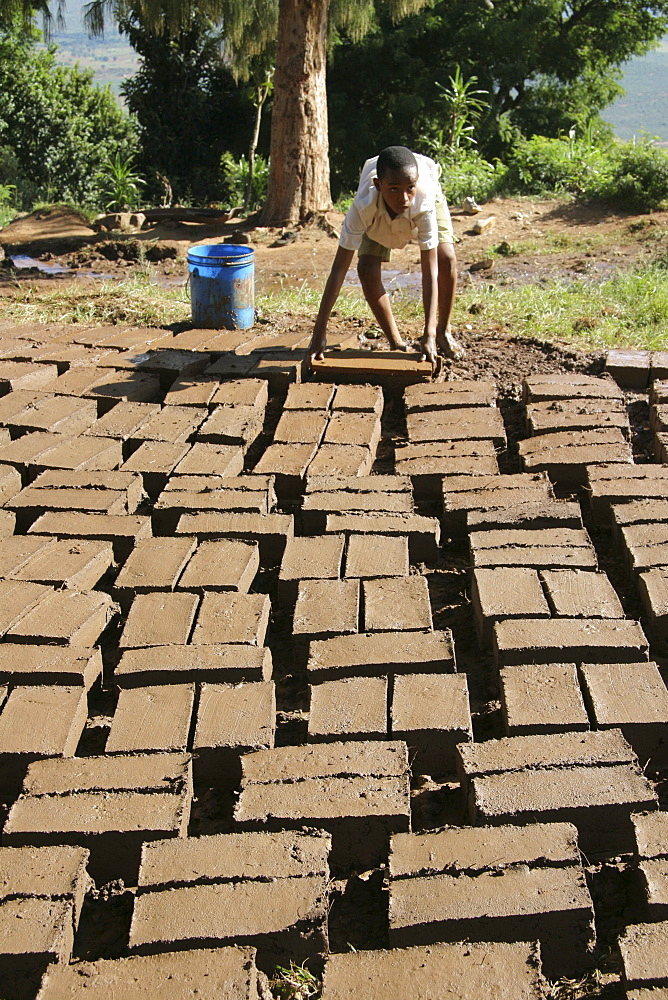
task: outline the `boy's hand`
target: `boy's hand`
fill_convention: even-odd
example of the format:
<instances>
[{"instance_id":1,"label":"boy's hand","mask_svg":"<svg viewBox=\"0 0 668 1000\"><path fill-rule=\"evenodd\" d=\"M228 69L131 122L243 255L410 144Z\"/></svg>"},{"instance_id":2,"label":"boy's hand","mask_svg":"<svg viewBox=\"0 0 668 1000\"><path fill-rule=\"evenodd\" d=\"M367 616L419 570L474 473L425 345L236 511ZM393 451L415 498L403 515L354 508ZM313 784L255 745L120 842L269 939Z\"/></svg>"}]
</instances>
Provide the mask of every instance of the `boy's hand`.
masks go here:
<instances>
[{"instance_id":1,"label":"boy's hand","mask_svg":"<svg viewBox=\"0 0 668 1000\"><path fill-rule=\"evenodd\" d=\"M309 361L311 365L315 361L324 361L324 353L326 346L326 331L320 331L316 328L313 333L309 349Z\"/></svg>"}]
</instances>

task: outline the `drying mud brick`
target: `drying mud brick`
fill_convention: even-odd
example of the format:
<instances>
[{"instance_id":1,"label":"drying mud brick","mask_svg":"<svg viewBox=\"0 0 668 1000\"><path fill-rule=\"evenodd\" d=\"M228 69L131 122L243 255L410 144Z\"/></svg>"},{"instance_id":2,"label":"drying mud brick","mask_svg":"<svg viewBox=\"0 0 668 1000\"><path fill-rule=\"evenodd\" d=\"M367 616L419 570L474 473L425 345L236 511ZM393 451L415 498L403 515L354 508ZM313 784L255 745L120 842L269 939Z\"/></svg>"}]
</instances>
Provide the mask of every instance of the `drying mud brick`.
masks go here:
<instances>
[{"instance_id":1,"label":"drying mud brick","mask_svg":"<svg viewBox=\"0 0 668 1000\"><path fill-rule=\"evenodd\" d=\"M41 398L32 401L22 410L6 421L6 426L21 432L36 430L42 430L66 434L73 437L86 432L97 420L97 407L94 401L83 401L73 397L45 395Z\"/></svg>"},{"instance_id":2,"label":"drying mud brick","mask_svg":"<svg viewBox=\"0 0 668 1000\"><path fill-rule=\"evenodd\" d=\"M280 561L287 542L294 534L294 525L292 515L270 513L265 515L241 513L206 513L202 514L185 514L180 517L176 529L177 534L193 535L199 538L235 538L259 542L261 560L264 564L277 565Z\"/></svg>"},{"instance_id":3,"label":"drying mud brick","mask_svg":"<svg viewBox=\"0 0 668 1000\"><path fill-rule=\"evenodd\" d=\"M647 624L647 630L652 642L663 648L668 640L668 571L664 569L652 569L638 575L638 587Z\"/></svg>"},{"instance_id":4,"label":"drying mud brick","mask_svg":"<svg viewBox=\"0 0 668 1000\"><path fill-rule=\"evenodd\" d=\"M360 583L358 579L340 580L327 579L323 580L308 579L299 582L293 620L293 635L301 637L318 637L322 638L359 631Z\"/></svg>"},{"instance_id":5,"label":"drying mud brick","mask_svg":"<svg viewBox=\"0 0 668 1000\"><path fill-rule=\"evenodd\" d=\"M668 717L668 692L656 664L648 663L604 664L583 664L581 668L585 695L594 721L598 729L619 728L634 750L643 764L665 746Z\"/></svg>"},{"instance_id":6,"label":"drying mud brick","mask_svg":"<svg viewBox=\"0 0 668 1000\"><path fill-rule=\"evenodd\" d=\"M390 715L392 736L405 740L408 746L412 772L416 774L442 775L452 773L455 768L454 746L473 738L466 674L431 674L409 673L395 676L394 681Z\"/></svg>"},{"instance_id":7,"label":"drying mud brick","mask_svg":"<svg viewBox=\"0 0 668 1000\"><path fill-rule=\"evenodd\" d=\"M224 476L236 476L243 470L244 450L238 445L214 444L203 442L197 442L190 447L187 454L178 464L175 470L177 474L182 475L187 474L204 475L208 474Z\"/></svg>"},{"instance_id":8,"label":"drying mud brick","mask_svg":"<svg viewBox=\"0 0 668 1000\"><path fill-rule=\"evenodd\" d=\"M543 966L550 975L581 972L590 962L595 939L593 906L577 852L577 834L571 824L537 824L514 844L516 828L446 829L425 835L396 835L391 841L389 922L391 943L404 946L459 939L521 941L536 935L540 941ZM480 845L475 860L470 857L475 844ZM469 863L462 865L457 855L462 852ZM535 849L542 840L542 853Z\"/></svg>"},{"instance_id":9,"label":"drying mud brick","mask_svg":"<svg viewBox=\"0 0 668 1000\"><path fill-rule=\"evenodd\" d=\"M254 962L255 953L253 948L224 947L212 949L197 949L147 956L140 956L76 963L65 966L51 966L45 974L37 1000L62 1000L65 996L73 1000L108 1000L113 996L121 996L126 1000L148 1000L156 995L156 983L159 987L161 1000L181 1000L188 995L197 996L199 1000L219 1000L223 996L228 1000L255 1000L257 993L257 974Z\"/></svg>"},{"instance_id":10,"label":"drying mud brick","mask_svg":"<svg viewBox=\"0 0 668 1000\"><path fill-rule=\"evenodd\" d=\"M128 513L125 494L121 491L74 486L63 488L37 486L33 484L25 488L7 504L11 509L21 511L21 521L32 520L46 510L72 510L120 514Z\"/></svg>"},{"instance_id":11,"label":"drying mud brick","mask_svg":"<svg viewBox=\"0 0 668 1000\"><path fill-rule=\"evenodd\" d=\"M413 514L351 514L327 514L325 529L327 533L364 534L372 534L390 536L407 536L409 541L410 562L416 564L422 562L429 563L437 559L441 534L440 524L437 518Z\"/></svg>"},{"instance_id":12,"label":"drying mud brick","mask_svg":"<svg viewBox=\"0 0 668 1000\"><path fill-rule=\"evenodd\" d=\"M490 512L527 504L542 504L553 499L551 486L546 473L538 473L530 474L504 474L496 476L454 476L443 478L443 527L451 531L461 532L465 528L467 516L470 512L484 511L489 518Z\"/></svg>"},{"instance_id":13,"label":"drying mud brick","mask_svg":"<svg viewBox=\"0 0 668 1000\"><path fill-rule=\"evenodd\" d=\"M114 586L117 591L127 591L129 595L150 591L173 590L197 544L196 539L185 537L160 537L144 539L138 542L125 562L116 578Z\"/></svg>"},{"instance_id":14,"label":"drying mud brick","mask_svg":"<svg viewBox=\"0 0 668 1000\"><path fill-rule=\"evenodd\" d=\"M164 405L174 405L200 407L208 407L220 385L219 381L213 377L202 376L196 377L185 376L179 377L174 381L165 395Z\"/></svg>"},{"instance_id":15,"label":"drying mud brick","mask_svg":"<svg viewBox=\"0 0 668 1000\"><path fill-rule=\"evenodd\" d=\"M645 464L622 466L592 466L588 471L587 491L591 512L595 519L605 520L610 517L611 505L628 503L633 500L646 500L652 498L665 499L668 486L668 467Z\"/></svg>"},{"instance_id":16,"label":"drying mud brick","mask_svg":"<svg viewBox=\"0 0 668 1000\"><path fill-rule=\"evenodd\" d=\"M262 594L242 594L227 592L222 593L204 592L192 639L193 644L210 645L246 643L262 647L264 643L271 608L269 596Z\"/></svg>"},{"instance_id":17,"label":"drying mud brick","mask_svg":"<svg viewBox=\"0 0 668 1000\"><path fill-rule=\"evenodd\" d=\"M624 981L628 987L668 987L668 920L655 923L629 925L619 941L619 949L621 953Z\"/></svg>"},{"instance_id":18,"label":"drying mud brick","mask_svg":"<svg viewBox=\"0 0 668 1000\"><path fill-rule=\"evenodd\" d=\"M17 467L17 469L27 471L29 467L35 465L42 454L59 444L72 442L70 437L45 431L37 431L23 435L8 443L0 444L0 462Z\"/></svg>"},{"instance_id":19,"label":"drying mud brick","mask_svg":"<svg viewBox=\"0 0 668 1000\"><path fill-rule=\"evenodd\" d=\"M407 413L465 407L490 407L496 404L496 385L493 381L461 380L455 380L446 382L407 386L403 396Z\"/></svg>"},{"instance_id":20,"label":"drying mud brick","mask_svg":"<svg viewBox=\"0 0 668 1000\"><path fill-rule=\"evenodd\" d=\"M623 400L623 393L611 378L601 378L568 372L563 374L540 374L523 380L523 394L525 403L535 402L543 400L577 399L616 399Z\"/></svg>"},{"instance_id":21,"label":"drying mud brick","mask_svg":"<svg viewBox=\"0 0 668 1000\"><path fill-rule=\"evenodd\" d=\"M143 373L133 370L125 372L117 371L106 373L91 386L83 390L81 395L107 401L122 400L141 402L155 402L159 396L161 390L159 376ZM56 392L60 391L57 384L52 389Z\"/></svg>"},{"instance_id":22,"label":"drying mud brick","mask_svg":"<svg viewBox=\"0 0 668 1000\"><path fill-rule=\"evenodd\" d=\"M123 461L122 445L120 441L112 438L81 436L67 439L43 451L29 463L33 471L50 468L77 471L109 471L118 469Z\"/></svg>"},{"instance_id":23,"label":"drying mud brick","mask_svg":"<svg viewBox=\"0 0 668 1000\"><path fill-rule=\"evenodd\" d=\"M661 811L640 813L632 816L635 838L636 857L643 859L668 856L668 813Z\"/></svg>"},{"instance_id":24,"label":"drying mud brick","mask_svg":"<svg viewBox=\"0 0 668 1000\"><path fill-rule=\"evenodd\" d=\"M352 476L365 476L370 473L375 457L375 452L364 446L342 444L322 443L309 465L307 472L308 476L323 475Z\"/></svg>"},{"instance_id":25,"label":"drying mud brick","mask_svg":"<svg viewBox=\"0 0 668 1000\"><path fill-rule=\"evenodd\" d=\"M158 403L148 403L124 401L119 401L85 431L85 435L109 437L125 441L132 437L137 436L140 429L154 414L162 412Z\"/></svg>"},{"instance_id":26,"label":"drying mud brick","mask_svg":"<svg viewBox=\"0 0 668 1000\"><path fill-rule=\"evenodd\" d=\"M199 429L197 436L198 440L214 444L240 445L245 451L256 439L262 430L264 415L264 410L251 405L247 406L217 406Z\"/></svg>"},{"instance_id":27,"label":"drying mud brick","mask_svg":"<svg viewBox=\"0 0 668 1000\"><path fill-rule=\"evenodd\" d=\"M9 641L21 641L35 643L51 643L76 646L93 647L111 619L114 609L110 596L102 592L91 591L84 593L66 590L57 590L46 595L6 633Z\"/></svg>"},{"instance_id":28,"label":"drying mud brick","mask_svg":"<svg viewBox=\"0 0 668 1000\"><path fill-rule=\"evenodd\" d=\"M34 390L15 390L0 396L0 426L8 426L13 418L33 402L37 402L45 398L51 398L53 394Z\"/></svg>"},{"instance_id":29,"label":"drying mud brick","mask_svg":"<svg viewBox=\"0 0 668 1000\"><path fill-rule=\"evenodd\" d=\"M304 383L300 384L293 384L288 387L288 392L283 407L284 411L290 410L316 411L329 409L334 398L335 386L324 383Z\"/></svg>"},{"instance_id":30,"label":"drying mud brick","mask_svg":"<svg viewBox=\"0 0 668 1000\"><path fill-rule=\"evenodd\" d=\"M10 898L25 898L36 897L67 900L71 906L74 926L78 921L85 895L91 883L86 870L89 854L84 848L69 846L0 848L0 901Z\"/></svg>"},{"instance_id":31,"label":"drying mud brick","mask_svg":"<svg viewBox=\"0 0 668 1000\"><path fill-rule=\"evenodd\" d=\"M363 601L363 630L367 632L386 631L393 632L407 630L432 630L432 620L428 586L426 576L415 576L373 579L362 581Z\"/></svg>"},{"instance_id":32,"label":"drying mud brick","mask_svg":"<svg viewBox=\"0 0 668 1000\"><path fill-rule=\"evenodd\" d=\"M195 756L194 767L197 776L213 778L213 784L221 784L221 775L228 769L232 778L232 784L237 785L239 776L239 754L274 747L276 707L274 682L262 681L242 684L202 684L199 701L196 726L192 748Z\"/></svg>"},{"instance_id":33,"label":"drying mud brick","mask_svg":"<svg viewBox=\"0 0 668 1000\"><path fill-rule=\"evenodd\" d=\"M94 493L104 494L110 492L115 495L120 494L125 500L126 508L122 513L133 513L144 498L142 479L140 475L113 470L104 472L65 470L46 470L33 481L29 489L37 494L42 490L47 490L52 498L57 491L63 491L65 499L61 506L67 510L69 500L73 500L73 492L89 501ZM86 510L87 508L70 504L71 509ZM103 510L108 511L108 504L105 504Z\"/></svg>"},{"instance_id":34,"label":"drying mud brick","mask_svg":"<svg viewBox=\"0 0 668 1000\"><path fill-rule=\"evenodd\" d=\"M0 539L9 537L14 533L16 526L16 519L14 514L5 510L0 510Z\"/></svg>"},{"instance_id":35,"label":"drying mud brick","mask_svg":"<svg viewBox=\"0 0 668 1000\"><path fill-rule=\"evenodd\" d=\"M309 646L307 669L310 681L318 682L347 676L367 676L421 673L450 673L455 671L454 648L451 633L447 631L430 632L379 632L340 636L332 639L312 641Z\"/></svg>"},{"instance_id":36,"label":"drying mud brick","mask_svg":"<svg viewBox=\"0 0 668 1000\"><path fill-rule=\"evenodd\" d=\"M490 647L494 623L509 618L550 618L550 609L543 591L538 573L534 568L526 567L502 567L473 569L471 577L471 599L475 616L475 622L479 640L484 647Z\"/></svg>"},{"instance_id":37,"label":"drying mud brick","mask_svg":"<svg viewBox=\"0 0 668 1000\"><path fill-rule=\"evenodd\" d=\"M613 349L608 351L606 357L605 370L614 380L622 388L637 392L645 392L649 383L651 360L651 352L644 350Z\"/></svg>"},{"instance_id":38,"label":"drying mud brick","mask_svg":"<svg viewBox=\"0 0 668 1000\"><path fill-rule=\"evenodd\" d=\"M102 672L102 659L99 649L45 645L36 646L22 643L14 644L4 641L0 646L0 682L11 682L15 687L21 685L62 685L71 687L80 686L89 691Z\"/></svg>"},{"instance_id":39,"label":"drying mud brick","mask_svg":"<svg viewBox=\"0 0 668 1000\"><path fill-rule=\"evenodd\" d=\"M246 681L270 680L272 672L272 657L268 648L242 644L218 644L214 645L169 645L126 650L122 655L114 675L115 682L121 687L130 687L197 682L225 682L238 683Z\"/></svg>"},{"instance_id":40,"label":"drying mud brick","mask_svg":"<svg viewBox=\"0 0 668 1000\"><path fill-rule=\"evenodd\" d=\"M542 570L540 574L552 612L557 617L609 618L620 619L624 617L624 611L618 596L605 573L591 572L584 572L580 570Z\"/></svg>"},{"instance_id":41,"label":"drying mud brick","mask_svg":"<svg viewBox=\"0 0 668 1000\"><path fill-rule=\"evenodd\" d=\"M9 392L19 390L37 390L48 389L49 392L54 391L54 383L57 379L58 373L56 365L34 364L27 362L15 362L3 360L2 371L0 375L0 391L3 395Z\"/></svg>"},{"instance_id":42,"label":"drying mud brick","mask_svg":"<svg viewBox=\"0 0 668 1000\"><path fill-rule=\"evenodd\" d=\"M285 502L294 502L300 498L303 490L304 477L312 459L316 453L317 447L315 443L303 445L271 444L265 451L254 468L254 473L275 475L277 495Z\"/></svg>"},{"instance_id":43,"label":"drying mud brick","mask_svg":"<svg viewBox=\"0 0 668 1000\"><path fill-rule=\"evenodd\" d=\"M12 806L3 831L3 844L10 846L68 844L86 846L91 852L89 871L94 878L106 881L113 878L137 879L141 843L154 839L185 835L189 818L192 793L192 773L189 755L175 753L156 753L147 755L94 757L36 761L29 766L22 793Z\"/></svg>"},{"instance_id":44,"label":"drying mud brick","mask_svg":"<svg viewBox=\"0 0 668 1000\"><path fill-rule=\"evenodd\" d=\"M155 503L153 509L153 523L155 535L172 536L181 514L199 512L219 512L223 513L236 512L266 514L272 510L275 500L272 492L259 488L255 491L243 488L234 488L239 477L230 477L227 487L221 485L225 480L218 479L217 484L196 492L175 488L181 480L188 480L194 477L172 477Z\"/></svg>"},{"instance_id":45,"label":"drying mud brick","mask_svg":"<svg viewBox=\"0 0 668 1000\"><path fill-rule=\"evenodd\" d=\"M0 468L0 505L4 505L21 491L22 485L22 481L20 473L13 467L9 465L2 465Z\"/></svg>"},{"instance_id":46,"label":"drying mud brick","mask_svg":"<svg viewBox=\"0 0 668 1000\"><path fill-rule=\"evenodd\" d=\"M177 644L184 644L188 642L199 601L198 595L189 593L151 593L137 594L132 603L123 632L119 640L119 647L124 648Z\"/></svg>"},{"instance_id":47,"label":"drying mud brick","mask_svg":"<svg viewBox=\"0 0 668 1000\"><path fill-rule=\"evenodd\" d=\"M81 512L69 511L67 512L47 512L37 519L29 529L29 533L44 535L53 535L68 538L96 538L112 542L115 556L120 562L126 557L137 542L152 535L151 520L147 515L109 515Z\"/></svg>"},{"instance_id":48,"label":"drying mud brick","mask_svg":"<svg viewBox=\"0 0 668 1000\"><path fill-rule=\"evenodd\" d=\"M302 444L319 445L322 439L329 420L329 411L325 410L288 410L283 412L276 427L273 438L274 444Z\"/></svg>"},{"instance_id":49,"label":"drying mud brick","mask_svg":"<svg viewBox=\"0 0 668 1000\"><path fill-rule=\"evenodd\" d=\"M499 471L495 448L491 441L484 440L472 442L426 442L415 444L406 444L395 449L395 471L399 474L409 475L412 479L416 498L436 500L440 498L443 477L464 475L497 475Z\"/></svg>"},{"instance_id":50,"label":"drying mud brick","mask_svg":"<svg viewBox=\"0 0 668 1000\"><path fill-rule=\"evenodd\" d=\"M4 580L0 579L0 634L4 635L7 631L20 621L37 603L52 592L52 588L40 584L22 581Z\"/></svg>"},{"instance_id":51,"label":"drying mud brick","mask_svg":"<svg viewBox=\"0 0 668 1000\"><path fill-rule=\"evenodd\" d=\"M644 891L647 916L653 920L665 919L668 914L668 883L667 879L668 873L668 861L664 858L654 858L639 862L638 868Z\"/></svg>"},{"instance_id":52,"label":"drying mud brick","mask_svg":"<svg viewBox=\"0 0 668 1000\"><path fill-rule=\"evenodd\" d=\"M494 995L495 1000L540 1000L547 986L541 972L538 944L523 943L471 943L467 942L401 949L364 951L329 955L325 965L321 1000L347 1000L363 989L365 1000L404 1000L408 997L446 997L450 1000L477 1000L481 997Z\"/></svg>"},{"instance_id":53,"label":"drying mud brick","mask_svg":"<svg viewBox=\"0 0 668 1000\"><path fill-rule=\"evenodd\" d=\"M175 443L159 441L144 441L121 466L122 471L141 473L146 490L150 493L157 493L163 486L166 478L189 452L190 446L185 443Z\"/></svg>"},{"instance_id":54,"label":"drying mud brick","mask_svg":"<svg viewBox=\"0 0 668 1000\"><path fill-rule=\"evenodd\" d=\"M458 749L462 779L468 798L468 811L471 822L498 825L509 821L525 824L537 815L549 822L572 822L578 829L583 851L606 854L628 851L633 841L630 814L639 810L657 808L656 793L640 770L635 755L618 729L599 732L508 737L479 744L459 744Z\"/></svg>"},{"instance_id":55,"label":"drying mud brick","mask_svg":"<svg viewBox=\"0 0 668 1000\"><path fill-rule=\"evenodd\" d=\"M601 400L563 399L558 401L546 401L530 404L527 408L527 427L531 435L550 434L568 430L586 430L602 427L610 428L616 427L628 434L630 429L628 417L622 400Z\"/></svg>"},{"instance_id":56,"label":"drying mud brick","mask_svg":"<svg viewBox=\"0 0 668 1000\"><path fill-rule=\"evenodd\" d=\"M292 828L314 824L332 833L331 867L343 870L368 868L387 859L390 834L398 832L409 832L410 826L409 776L406 744L399 741L351 741L296 747L287 747L247 754L241 758L242 770L241 794L235 808L235 821L243 828Z\"/></svg>"},{"instance_id":57,"label":"drying mud brick","mask_svg":"<svg viewBox=\"0 0 668 1000\"><path fill-rule=\"evenodd\" d=\"M310 687L310 700L308 734L310 742L346 739L386 739L388 726L387 695L388 682L387 677L352 677L322 683Z\"/></svg>"},{"instance_id":58,"label":"drying mud brick","mask_svg":"<svg viewBox=\"0 0 668 1000\"><path fill-rule=\"evenodd\" d=\"M590 728L589 721L579 684L575 664L531 664L502 668L500 672L501 700L505 732L508 736L533 735L569 731L584 731Z\"/></svg>"},{"instance_id":59,"label":"drying mud brick","mask_svg":"<svg viewBox=\"0 0 668 1000\"><path fill-rule=\"evenodd\" d=\"M73 944L73 908L68 900L32 897L20 897L0 901L0 956L2 960L4 986L11 985L12 972L19 981L43 972L50 963L67 963L71 956Z\"/></svg>"},{"instance_id":60,"label":"drying mud brick","mask_svg":"<svg viewBox=\"0 0 668 1000\"><path fill-rule=\"evenodd\" d=\"M245 378L236 380L224 381L218 384L216 392L211 402L216 405L224 405L232 407L241 406L251 406L263 412L268 402L268 386L265 380ZM210 367L215 368L215 363Z\"/></svg>"},{"instance_id":61,"label":"drying mud brick","mask_svg":"<svg viewBox=\"0 0 668 1000\"><path fill-rule=\"evenodd\" d=\"M362 385L337 385L332 405L332 409L336 411L365 412L380 414L383 408L383 393L380 386L366 384Z\"/></svg>"},{"instance_id":62,"label":"drying mud brick","mask_svg":"<svg viewBox=\"0 0 668 1000\"><path fill-rule=\"evenodd\" d=\"M668 913L668 898L666 894L668 867L666 856L668 852L668 843L666 839L668 814L663 812L635 814L632 818L636 844L636 856L640 861L638 867L643 885L648 914L654 920L664 919Z\"/></svg>"},{"instance_id":63,"label":"drying mud brick","mask_svg":"<svg viewBox=\"0 0 668 1000\"><path fill-rule=\"evenodd\" d=\"M356 494L391 494L400 493L411 497L411 481L408 476L386 475L377 475L359 476L350 476L326 475L309 476L305 484L305 494L319 493Z\"/></svg>"},{"instance_id":64,"label":"drying mud brick","mask_svg":"<svg viewBox=\"0 0 668 1000\"><path fill-rule=\"evenodd\" d=\"M282 394L286 392L289 385L293 383L300 383L302 379L303 357L304 352L296 351L282 353L276 352L276 356L272 356L272 351L262 355L255 355L251 358L255 363L249 373L254 377L267 380L270 392L274 394Z\"/></svg>"},{"instance_id":65,"label":"drying mud brick","mask_svg":"<svg viewBox=\"0 0 668 1000\"><path fill-rule=\"evenodd\" d=\"M649 523L647 524L633 524L620 529L622 544L625 550L625 557L631 571L641 571L655 567L668 565L668 523Z\"/></svg>"},{"instance_id":66,"label":"drying mud brick","mask_svg":"<svg viewBox=\"0 0 668 1000\"><path fill-rule=\"evenodd\" d=\"M168 942L226 941L257 945L263 964L293 956L301 961L327 950L327 891L329 838L323 833L270 833L263 832L206 836L175 842L165 841L144 845L139 884L130 933L130 946L146 950Z\"/></svg>"},{"instance_id":67,"label":"drying mud brick","mask_svg":"<svg viewBox=\"0 0 668 1000\"><path fill-rule=\"evenodd\" d=\"M127 753L141 751L187 751L187 746L195 693L193 684L175 684L121 690L105 748L106 753Z\"/></svg>"},{"instance_id":68,"label":"drying mud brick","mask_svg":"<svg viewBox=\"0 0 668 1000\"><path fill-rule=\"evenodd\" d=\"M293 606L296 601L299 581L309 579L339 579L341 571L345 539L344 535L324 535L320 536L295 536L288 541L281 562L278 580L278 596L280 603L286 606Z\"/></svg>"},{"instance_id":69,"label":"drying mud brick","mask_svg":"<svg viewBox=\"0 0 668 1000\"><path fill-rule=\"evenodd\" d=\"M113 563L113 549L110 543L95 540L77 539L61 539L49 538L39 539L35 537L33 541L42 541L40 547L17 569L7 575L15 579L38 582L80 591L90 590L96 585Z\"/></svg>"},{"instance_id":70,"label":"drying mud brick","mask_svg":"<svg viewBox=\"0 0 668 1000\"><path fill-rule=\"evenodd\" d=\"M350 534L348 541L345 574L346 578L406 577L409 572L409 555L408 538L400 536L385 536Z\"/></svg>"},{"instance_id":71,"label":"drying mud brick","mask_svg":"<svg viewBox=\"0 0 668 1000\"><path fill-rule=\"evenodd\" d=\"M237 376L247 376L256 363L256 356L241 356L234 353L230 350L224 354L205 369L203 375L215 377L225 382L226 387L234 384ZM254 383L257 379L248 380Z\"/></svg>"},{"instance_id":72,"label":"drying mud brick","mask_svg":"<svg viewBox=\"0 0 668 1000\"><path fill-rule=\"evenodd\" d=\"M497 622L494 627L494 650L497 666L506 666L526 663L593 662L621 663L648 660L648 642L638 622L621 619L590 619L560 618L556 619L519 619Z\"/></svg>"},{"instance_id":73,"label":"drying mud brick","mask_svg":"<svg viewBox=\"0 0 668 1000\"><path fill-rule=\"evenodd\" d=\"M479 509L472 510L467 513L467 525L470 531L497 530L503 527L508 528L538 529L559 527L579 529L583 528L582 514L578 503L559 500L547 500L541 503L521 502L511 505L504 509L493 509L489 510Z\"/></svg>"},{"instance_id":74,"label":"drying mud brick","mask_svg":"<svg viewBox=\"0 0 668 1000\"><path fill-rule=\"evenodd\" d=\"M0 783L4 789L19 788L29 762L46 757L68 757L74 755L85 725L87 714L86 688L63 686L26 686L16 686L9 695L0 712Z\"/></svg>"},{"instance_id":75,"label":"drying mud brick","mask_svg":"<svg viewBox=\"0 0 668 1000\"><path fill-rule=\"evenodd\" d=\"M407 413L407 424L408 438L410 442L477 440L490 440L498 448L504 447L506 442L504 423L500 411L495 407L463 407L441 411L411 412Z\"/></svg>"},{"instance_id":76,"label":"drying mud brick","mask_svg":"<svg viewBox=\"0 0 668 1000\"><path fill-rule=\"evenodd\" d=\"M327 426L324 439L325 444L355 445L369 448L374 456L380 439L381 433L381 422L380 415L373 413L361 413L343 412L335 410Z\"/></svg>"},{"instance_id":77,"label":"drying mud brick","mask_svg":"<svg viewBox=\"0 0 668 1000\"><path fill-rule=\"evenodd\" d=\"M631 446L628 442L579 444L579 437L585 432L573 432L573 444L560 446L552 446L550 441L557 435L528 439L532 441L545 441L545 446L528 454L523 449L524 442L520 442L520 450L523 466L527 472L546 471L554 483L562 488L585 486L589 468L598 464L605 465L616 463L623 467L632 461ZM607 433L612 435L613 431Z\"/></svg>"},{"instance_id":78,"label":"drying mud brick","mask_svg":"<svg viewBox=\"0 0 668 1000\"><path fill-rule=\"evenodd\" d=\"M359 514L367 516L371 514L406 516L412 515L414 510L413 499L410 492L396 491L384 493L379 482L376 492L361 491L355 492L351 490L345 491L335 488L318 492L312 491L307 492L302 503L301 521L303 530L310 534L320 534L324 532L328 516L339 514L346 515Z\"/></svg>"},{"instance_id":79,"label":"drying mud brick","mask_svg":"<svg viewBox=\"0 0 668 1000\"><path fill-rule=\"evenodd\" d=\"M153 413L134 436L135 440L175 443L182 443L191 439L208 415L208 410L191 407L184 407L175 405L167 409L163 408Z\"/></svg>"},{"instance_id":80,"label":"drying mud brick","mask_svg":"<svg viewBox=\"0 0 668 1000\"><path fill-rule=\"evenodd\" d=\"M188 562L178 583L178 589L195 590L205 590L236 591L240 593L247 593L259 568L259 547L257 542L246 542L234 539L221 539L217 540L202 541Z\"/></svg>"}]
</instances>

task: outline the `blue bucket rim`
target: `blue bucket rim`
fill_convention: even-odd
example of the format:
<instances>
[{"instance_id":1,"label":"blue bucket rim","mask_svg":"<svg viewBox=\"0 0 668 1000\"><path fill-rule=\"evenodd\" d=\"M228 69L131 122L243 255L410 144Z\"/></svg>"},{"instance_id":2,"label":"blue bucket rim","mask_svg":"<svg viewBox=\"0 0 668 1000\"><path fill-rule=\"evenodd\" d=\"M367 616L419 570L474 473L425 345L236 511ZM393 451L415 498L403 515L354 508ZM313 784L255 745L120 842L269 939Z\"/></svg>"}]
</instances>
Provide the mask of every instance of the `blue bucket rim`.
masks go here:
<instances>
[{"instance_id":1,"label":"blue bucket rim","mask_svg":"<svg viewBox=\"0 0 668 1000\"><path fill-rule=\"evenodd\" d=\"M190 248L187 253L188 263L220 266L241 265L252 261L254 254L253 248L248 246L231 244L216 244L212 245L199 245Z\"/></svg>"}]
</instances>

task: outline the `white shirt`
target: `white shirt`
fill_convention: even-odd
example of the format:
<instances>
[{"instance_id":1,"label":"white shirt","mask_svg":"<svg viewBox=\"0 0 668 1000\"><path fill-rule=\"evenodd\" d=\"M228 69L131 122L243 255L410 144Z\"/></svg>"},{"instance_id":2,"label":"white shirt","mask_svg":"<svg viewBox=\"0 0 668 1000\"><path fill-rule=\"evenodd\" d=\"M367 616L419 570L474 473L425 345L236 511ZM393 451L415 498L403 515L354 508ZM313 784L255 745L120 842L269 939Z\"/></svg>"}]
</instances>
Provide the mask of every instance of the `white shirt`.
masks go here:
<instances>
[{"instance_id":1,"label":"white shirt","mask_svg":"<svg viewBox=\"0 0 668 1000\"><path fill-rule=\"evenodd\" d=\"M436 196L440 189L440 166L429 157L415 153L418 166L418 176L414 200L407 210L393 219L389 215L382 196L373 183L376 176L377 156L367 160L363 167L357 192L343 222L339 245L345 249L354 251L359 249L363 235L390 249L402 248L413 239L417 239L421 250L435 249L439 243L435 209Z\"/></svg>"}]
</instances>

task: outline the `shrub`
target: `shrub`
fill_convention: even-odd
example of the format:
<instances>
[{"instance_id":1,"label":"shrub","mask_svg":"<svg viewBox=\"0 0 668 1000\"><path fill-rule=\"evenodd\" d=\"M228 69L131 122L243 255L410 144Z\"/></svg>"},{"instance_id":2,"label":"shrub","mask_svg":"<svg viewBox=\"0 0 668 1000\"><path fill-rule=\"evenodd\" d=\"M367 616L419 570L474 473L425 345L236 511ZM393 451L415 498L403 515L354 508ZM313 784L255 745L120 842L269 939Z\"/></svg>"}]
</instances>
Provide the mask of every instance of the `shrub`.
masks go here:
<instances>
[{"instance_id":1,"label":"shrub","mask_svg":"<svg viewBox=\"0 0 668 1000\"><path fill-rule=\"evenodd\" d=\"M566 193L583 194L600 185L600 180L610 166L606 150L597 146L586 140L577 139L572 131L568 137L551 138L537 135L529 139L519 138L508 158L507 189L514 192L538 195L550 193L562 194Z\"/></svg>"},{"instance_id":2,"label":"shrub","mask_svg":"<svg viewBox=\"0 0 668 1000\"><path fill-rule=\"evenodd\" d=\"M505 185L506 169L498 160L494 165L484 159L477 151L460 149L455 155L440 162L442 167L441 184L450 204L460 204L468 195L479 201L485 201L497 194Z\"/></svg>"},{"instance_id":3,"label":"shrub","mask_svg":"<svg viewBox=\"0 0 668 1000\"><path fill-rule=\"evenodd\" d=\"M655 146L648 139L639 143L631 142L611 147L609 171L603 176L598 184L592 186L590 193L620 207L635 211L649 211L661 207L664 202L668 201L668 155L661 149Z\"/></svg>"},{"instance_id":4,"label":"shrub","mask_svg":"<svg viewBox=\"0 0 668 1000\"><path fill-rule=\"evenodd\" d=\"M242 206L245 200L249 173L249 166L247 158L242 155L238 160L228 151L221 156L220 164L225 198L229 207ZM268 160L256 154L251 198L249 204L245 207L250 211L259 208L265 200L268 186L269 166Z\"/></svg>"}]
</instances>

